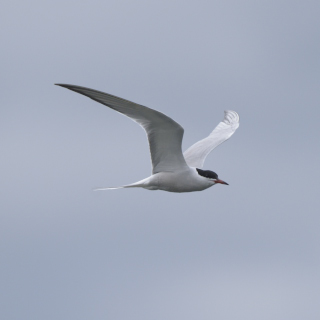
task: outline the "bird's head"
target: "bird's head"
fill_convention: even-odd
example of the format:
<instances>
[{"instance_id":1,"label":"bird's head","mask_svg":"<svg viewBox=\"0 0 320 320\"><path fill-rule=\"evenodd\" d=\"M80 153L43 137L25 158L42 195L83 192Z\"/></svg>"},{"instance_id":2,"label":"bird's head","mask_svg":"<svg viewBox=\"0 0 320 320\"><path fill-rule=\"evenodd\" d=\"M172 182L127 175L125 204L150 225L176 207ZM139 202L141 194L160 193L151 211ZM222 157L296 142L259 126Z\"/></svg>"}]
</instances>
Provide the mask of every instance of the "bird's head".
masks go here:
<instances>
[{"instance_id":1,"label":"bird's head","mask_svg":"<svg viewBox=\"0 0 320 320\"><path fill-rule=\"evenodd\" d=\"M219 179L217 174L215 172L208 170L203 170L196 168L197 171L199 175L205 178L213 184L213 185L218 183L228 185L228 183L224 182L225 181Z\"/></svg>"}]
</instances>

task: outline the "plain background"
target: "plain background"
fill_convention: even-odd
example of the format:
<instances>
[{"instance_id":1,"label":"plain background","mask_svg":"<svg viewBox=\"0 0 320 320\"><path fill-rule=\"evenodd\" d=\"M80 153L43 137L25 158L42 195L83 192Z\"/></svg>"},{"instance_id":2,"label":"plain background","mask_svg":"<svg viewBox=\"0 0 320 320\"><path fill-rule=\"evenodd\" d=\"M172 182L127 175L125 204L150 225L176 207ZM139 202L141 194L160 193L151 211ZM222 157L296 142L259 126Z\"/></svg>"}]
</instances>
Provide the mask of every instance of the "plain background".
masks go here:
<instances>
[{"instance_id":1,"label":"plain background","mask_svg":"<svg viewBox=\"0 0 320 320\"><path fill-rule=\"evenodd\" d=\"M319 193L320 10L320 1L173 1L68 1L11 1L2 1L0 15L1 52L0 185L0 247L1 253L0 318L7 320L109 319L116 320L173 319L318 320L320 316ZM202 192L180 194L134 189L92 192L95 187L128 184L147 177L151 171L149 152L144 131L132 121L85 97L52 84L69 83L104 91L156 109L170 116L185 128L183 150L208 135L221 120L225 109L236 110L240 116L240 128L230 140L217 148L207 159L204 168L216 171L230 186L219 185Z\"/></svg>"}]
</instances>

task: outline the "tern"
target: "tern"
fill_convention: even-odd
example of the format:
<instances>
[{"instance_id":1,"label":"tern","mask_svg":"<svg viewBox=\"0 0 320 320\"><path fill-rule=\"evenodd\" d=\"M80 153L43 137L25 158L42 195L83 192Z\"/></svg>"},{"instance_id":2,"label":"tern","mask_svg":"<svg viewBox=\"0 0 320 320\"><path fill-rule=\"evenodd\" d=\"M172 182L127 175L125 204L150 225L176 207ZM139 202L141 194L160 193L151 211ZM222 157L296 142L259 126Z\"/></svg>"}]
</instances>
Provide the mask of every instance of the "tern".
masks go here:
<instances>
[{"instance_id":1,"label":"tern","mask_svg":"<svg viewBox=\"0 0 320 320\"><path fill-rule=\"evenodd\" d=\"M219 145L231 137L239 126L239 115L234 111L229 110L225 111L224 120L218 124L209 136L197 142L190 147L183 153L181 148L184 131L183 127L169 117L162 113L152 109L109 94L88 88L74 85L64 84L55 84L68 89L88 97L130 118L141 126L145 130L148 139L152 163L152 175L142 180L132 184L116 187L100 188L95 190L104 190L126 188L142 188L150 190L161 190L179 193L185 192L202 191L216 184L229 184L218 178L215 172L208 170L203 170L203 164L208 154Z\"/></svg>"}]
</instances>

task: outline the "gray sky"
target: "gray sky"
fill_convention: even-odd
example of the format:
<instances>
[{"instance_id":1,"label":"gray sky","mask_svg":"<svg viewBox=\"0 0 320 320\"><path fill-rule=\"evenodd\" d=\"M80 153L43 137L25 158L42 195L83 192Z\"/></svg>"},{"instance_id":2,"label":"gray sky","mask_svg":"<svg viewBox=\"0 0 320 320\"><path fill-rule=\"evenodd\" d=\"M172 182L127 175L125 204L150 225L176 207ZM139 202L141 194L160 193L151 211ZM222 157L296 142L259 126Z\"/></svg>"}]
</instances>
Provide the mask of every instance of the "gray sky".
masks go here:
<instances>
[{"instance_id":1,"label":"gray sky","mask_svg":"<svg viewBox=\"0 0 320 320\"><path fill-rule=\"evenodd\" d=\"M1 55L1 116L0 247L1 253L0 318L11 320L58 319L169 320L173 319L318 320L320 315L319 161L320 37L320 1L57 1L12 1L3 2L0 15ZM122 185L147 177L152 169L145 133L132 121L87 98L53 85L58 82L80 85L104 91L156 109L172 117L185 128L183 149L209 134L222 118L224 109L232 109L240 113L240 128L230 140L216 149L206 160L205 169L215 170L230 186L216 186L202 192L179 194L135 189L92 192L93 187Z\"/></svg>"}]
</instances>

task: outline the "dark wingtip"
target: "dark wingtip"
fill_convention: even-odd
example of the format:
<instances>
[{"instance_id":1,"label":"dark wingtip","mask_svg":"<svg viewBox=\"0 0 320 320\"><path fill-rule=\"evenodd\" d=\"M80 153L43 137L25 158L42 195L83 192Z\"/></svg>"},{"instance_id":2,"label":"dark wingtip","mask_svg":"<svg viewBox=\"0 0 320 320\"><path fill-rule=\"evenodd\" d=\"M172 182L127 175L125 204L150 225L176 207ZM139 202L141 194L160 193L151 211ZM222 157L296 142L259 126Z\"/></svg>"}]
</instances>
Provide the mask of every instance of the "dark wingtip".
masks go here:
<instances>
[{"instance_id":1,"label":"dark wingtip","mask_svg":"<svg viewBox=\"0 0 320 320\"><path fill-rule=\"evenodd\" d=\"M58 83L53 84L55 85L67 88L70 87L71 87L71 85Z\"/></svg>"}]
</instances>

